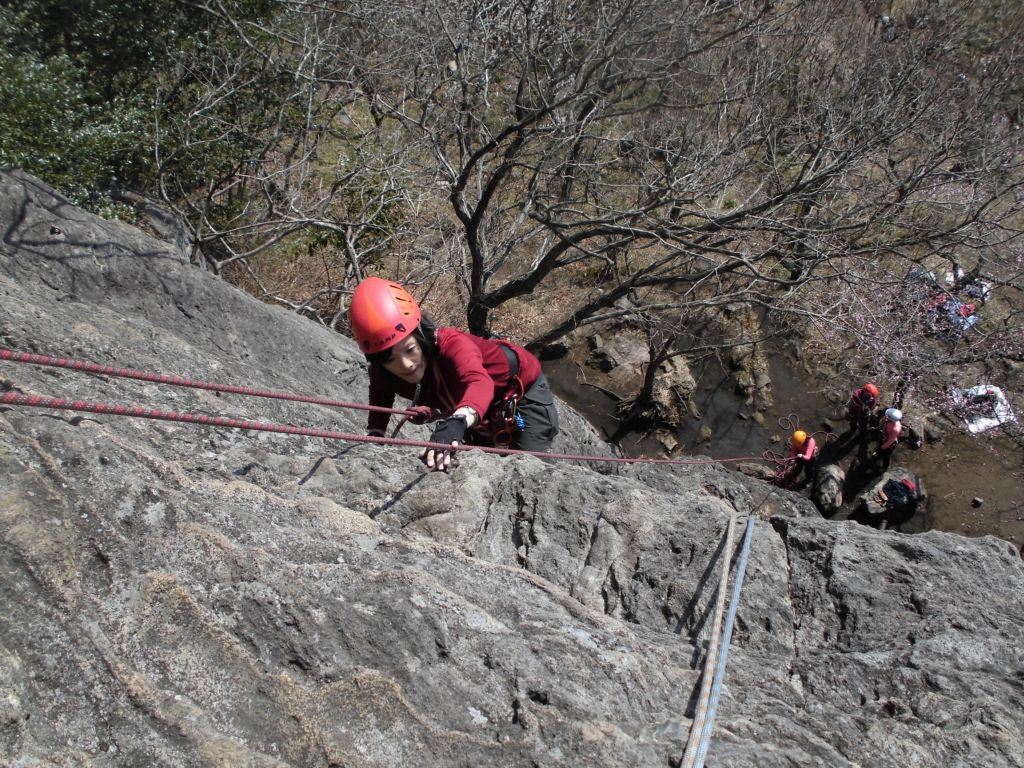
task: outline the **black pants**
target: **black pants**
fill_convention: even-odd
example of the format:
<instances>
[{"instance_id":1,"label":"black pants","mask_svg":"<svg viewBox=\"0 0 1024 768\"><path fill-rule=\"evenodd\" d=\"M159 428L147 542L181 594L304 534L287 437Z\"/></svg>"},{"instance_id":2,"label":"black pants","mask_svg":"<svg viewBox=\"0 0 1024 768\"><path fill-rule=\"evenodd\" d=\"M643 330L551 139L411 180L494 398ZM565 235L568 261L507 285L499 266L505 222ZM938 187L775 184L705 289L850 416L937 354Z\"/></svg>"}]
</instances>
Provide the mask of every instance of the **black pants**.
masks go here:
<instances>
[{"instance_id":1,"label":"black pants","mask_svg":"<svg viewBox=\"0 0 1024 768\"><path fill-rule=\"evenodd\" d=\"M521 399L517 410L524 420L523 430L514 432L511 448L532 451L547 451L559 431L559 421L553 394L546 378L542 373Z\"/></svg>"},{"instance_id":2,"label":"black pants","mask_svg":"<svg viewBox=\"0 0 1024 768\"><path fill-rule=\"evenodd\" d=\"M813 486L815 467L816 469L816 457L809 460L802 460L794 458L788 471L780 484L782 487L794 490L799 490L805 488L808 484ZM804 476L801 481L801 474Z\"/></svg>"},{"instance_id":3,"label":"black pants","mask_svg":"<svg viewBox=\"0 0 1024 768\"><path fill-rule=\"evenodd\" d=\"M881 462L881 471L884 472L888 470L890 466L892 457L896 447L895 445L887 449L879 449L878 456Z\"/></svg>"}]
</instances>

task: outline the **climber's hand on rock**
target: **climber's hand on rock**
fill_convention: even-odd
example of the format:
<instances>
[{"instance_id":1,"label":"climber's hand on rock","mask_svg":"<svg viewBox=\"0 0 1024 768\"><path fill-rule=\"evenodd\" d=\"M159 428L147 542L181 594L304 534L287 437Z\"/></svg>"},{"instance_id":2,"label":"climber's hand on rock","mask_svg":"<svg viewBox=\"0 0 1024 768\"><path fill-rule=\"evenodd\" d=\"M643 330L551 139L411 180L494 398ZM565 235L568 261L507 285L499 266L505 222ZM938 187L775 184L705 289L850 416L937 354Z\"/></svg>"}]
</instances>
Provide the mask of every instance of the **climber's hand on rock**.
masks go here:
<instances>
[{"instance_id":1,"label":"climber's hand on rock","mask_svg":"<svg viewBox=\"0 0 1024 768\"><path fill-rule=\"evenodd\" d=\"M467 419L463 416L459 415L440 420L435 427L429 442L444 446L456 447L463 441L467 426ZM447 447L441 448L428 447L423 450L420 456L421 461L432 471L447 471L451 461L451 451Z\"/></svg>"}]
</instances>

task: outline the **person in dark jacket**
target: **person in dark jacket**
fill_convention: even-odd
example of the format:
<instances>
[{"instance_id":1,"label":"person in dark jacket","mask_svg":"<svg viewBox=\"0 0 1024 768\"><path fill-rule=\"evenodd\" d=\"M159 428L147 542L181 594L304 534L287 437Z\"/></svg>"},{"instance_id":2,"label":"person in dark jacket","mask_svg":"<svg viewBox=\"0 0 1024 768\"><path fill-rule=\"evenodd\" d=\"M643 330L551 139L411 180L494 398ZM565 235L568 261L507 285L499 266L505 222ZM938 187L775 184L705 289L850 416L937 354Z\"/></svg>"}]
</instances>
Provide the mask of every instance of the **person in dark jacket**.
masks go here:
<instances>
[{"instance_id":1,"label":"person in dark jacket","mask_svg":"<svg viewBox=\"0 0 1024 768\"><path fill-rule=\"evenodd\" d=\"M558 416L553 396L538 359L527 350L507 340L482 338L450 327L435 328L423 314L412 296L400 284L373 277L363 280L355 290L349 310L353 335L370 364L369 404L390 409L399 395L417 406L426 406L445 415L435 426L430 441L447 447L461 444L496 445L538 452L547 451L558 432ZM419 458L432 470L447 471L451 458L451 450L427 448ZM388 413L370 412L367 427L369 434L384 436L390 417Z\"/></svg>"},{"instance_id":2,"label":"person in dark jacket","mask_svg":"<svg viewBox=\"0 0 1024 768\"><path fill-rule=\"evenodd\" d=\"M847 405L847 417L851 429L863 429L869 417L875 408L879 394L878 386L869 382L853 391Z\"/></svg>"},{"instance_id":3,"label":"person in dark jacket","mask_svg":"<svg viewBox=\"0 0 1024 768\"><path fill-rule=\"evenodd\" d=\"M875 408L879 394L878 388L874 383L868 382L854 390L847 404L847 419L849 423L847 434L855 432L858 439L858 456L863 463L867 460L868 446L868 437L871 424L871 418Z\"/></svg>"}]
</instances>

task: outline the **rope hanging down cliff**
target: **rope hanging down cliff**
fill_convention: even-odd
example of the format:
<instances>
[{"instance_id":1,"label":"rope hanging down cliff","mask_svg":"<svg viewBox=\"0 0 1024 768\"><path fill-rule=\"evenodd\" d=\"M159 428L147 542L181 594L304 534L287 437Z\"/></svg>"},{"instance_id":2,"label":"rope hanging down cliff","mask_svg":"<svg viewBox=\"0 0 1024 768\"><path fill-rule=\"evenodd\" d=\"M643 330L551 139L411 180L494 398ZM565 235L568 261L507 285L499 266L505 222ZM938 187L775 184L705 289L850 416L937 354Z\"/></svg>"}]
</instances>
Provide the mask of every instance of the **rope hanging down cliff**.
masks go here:
<instances>
[{"instance_id":1,"label":"rope hanging down cliff","mask_svg":"<svg viewBox=\"0 0 1024 768\"><path fill-rule=\"evenodd\" d=\"M753 530L758 511L775 491L774 487L747 516L744 536L736 568L732 592L725 618L724 629L720 631L732 557L733 539L736 515L730 517L723 546L723 561L712 631L702 676L702 685L691 727L691 732L680 764L681 768L703 768L714 723L720 691L724 681L729 647L731 640L751 545Z\"/></svg>"}]
</instances>

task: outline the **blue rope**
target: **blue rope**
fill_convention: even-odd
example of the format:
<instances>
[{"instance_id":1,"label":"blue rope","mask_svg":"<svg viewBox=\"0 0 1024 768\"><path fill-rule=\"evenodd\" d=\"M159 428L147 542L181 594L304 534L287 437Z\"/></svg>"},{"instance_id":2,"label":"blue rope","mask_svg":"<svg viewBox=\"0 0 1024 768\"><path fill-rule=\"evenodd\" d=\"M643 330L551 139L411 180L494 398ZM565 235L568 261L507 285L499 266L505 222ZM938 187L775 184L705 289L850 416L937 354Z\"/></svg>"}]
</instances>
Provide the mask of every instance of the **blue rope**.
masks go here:
<instances>
[{"instance_id":1,"label":"blue rope","mask_svg":"<svg viewBox=\"0 0 1024 768\"><path fill-rule=\"evenodd\" d=\"M681 768L696 768L696 763L700 741L707 715L713 679L712 669L718 661L720 644L723 637L722 630L723 619L726 609L726 599L736 523L736 515L730 515L725 538L721 551L722 575L718 586L710 638L701 679L701 689L693 720L689 737L681 764Z\"/></svg>"},{"instance_id":2,"label":"blue rope","mask_svg":"<svg viewBox=\"0 0 1024 768\"><path fill-rule=\"evenodd\" d=\"M730 605L727 616L710 696L707 714L703 726L695 764L696 768L703 768L715 716L719 694L724 679L729 646L738 605L752 538L752 534L756 515L752 513L748 518L740 558L738 563Z\"/></svg>"}]
</instances>

